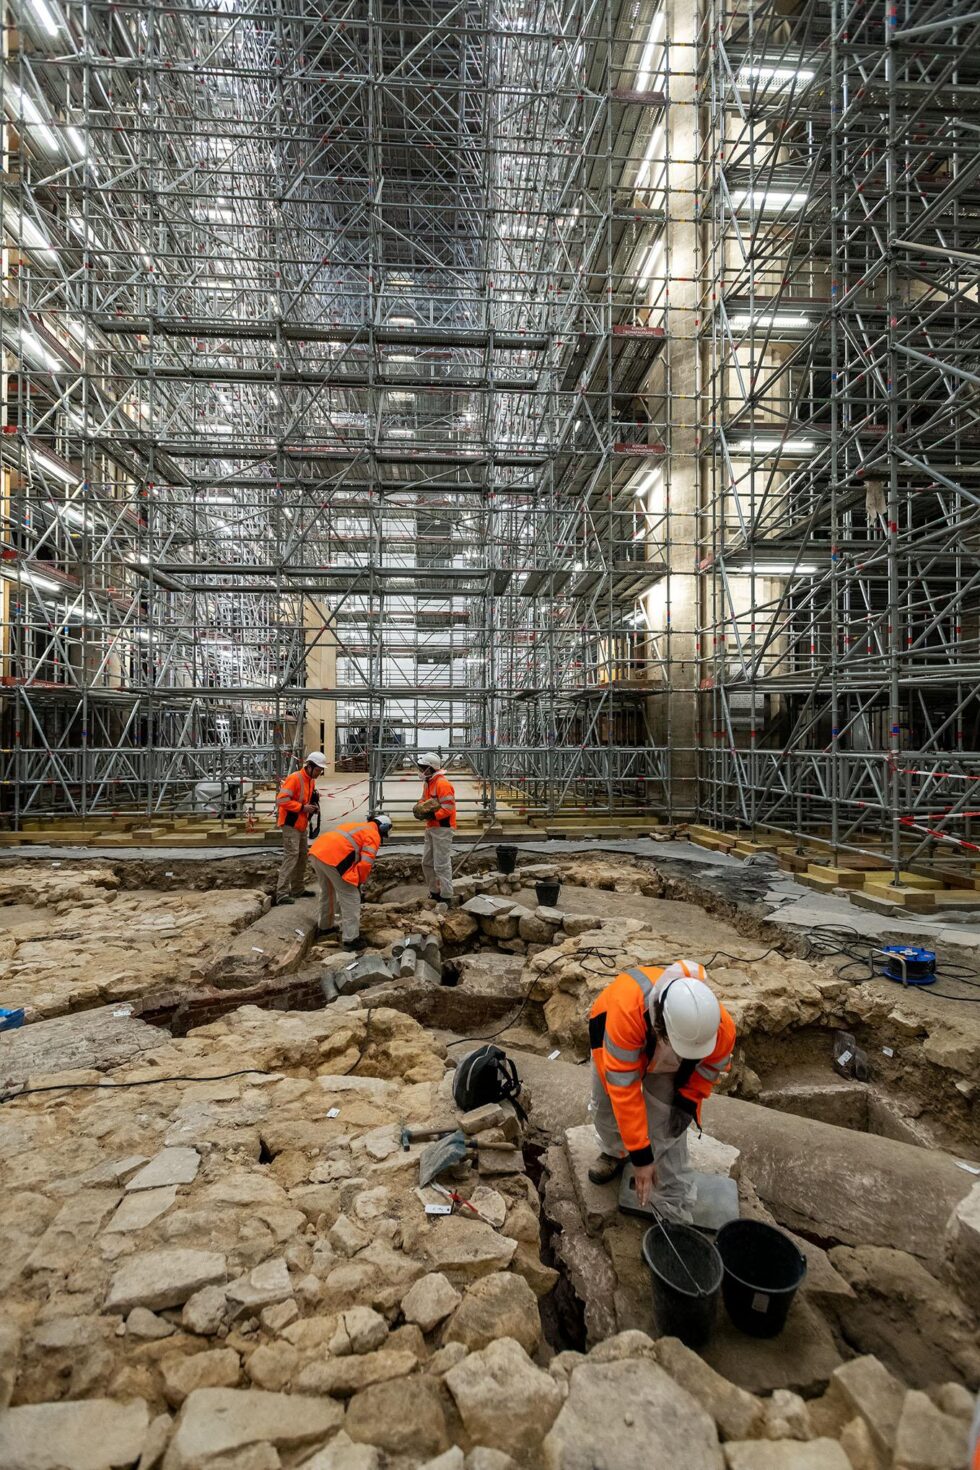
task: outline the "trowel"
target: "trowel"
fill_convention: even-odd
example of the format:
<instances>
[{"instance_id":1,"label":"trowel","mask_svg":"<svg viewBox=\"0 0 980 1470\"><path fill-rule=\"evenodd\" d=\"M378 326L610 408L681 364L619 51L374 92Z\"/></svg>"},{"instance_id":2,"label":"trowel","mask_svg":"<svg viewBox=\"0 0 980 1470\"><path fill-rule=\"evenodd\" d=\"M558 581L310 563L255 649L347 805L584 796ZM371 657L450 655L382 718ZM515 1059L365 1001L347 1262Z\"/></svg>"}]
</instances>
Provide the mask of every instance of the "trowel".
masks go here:
<instances>
[{"instance_id":1,"label":"trowel","mask_svg":"<svg viewBox=\"0 0 980 1470\"><path fill-rule=\"evenodd\" d=\"M449 1169L463 1162L473 1151L473 1145L461 1130L457 1130L444 1137L439 1139L425 1147L419 1156L420 1186L424 1187Z\"/></svg>"}]
</instances>

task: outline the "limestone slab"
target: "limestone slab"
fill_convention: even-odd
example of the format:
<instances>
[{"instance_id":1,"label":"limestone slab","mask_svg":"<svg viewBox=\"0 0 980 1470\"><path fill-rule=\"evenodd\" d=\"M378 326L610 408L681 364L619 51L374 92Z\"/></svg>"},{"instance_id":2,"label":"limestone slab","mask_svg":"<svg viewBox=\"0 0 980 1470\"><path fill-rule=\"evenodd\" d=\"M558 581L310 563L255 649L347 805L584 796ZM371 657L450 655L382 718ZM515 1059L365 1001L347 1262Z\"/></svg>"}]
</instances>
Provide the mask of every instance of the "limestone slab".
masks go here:
<instances>
[{"instance_id":1,"label":"limestone slab","mask_svg":"<svg viewBox=\"0 0 980 1470\"><path fill-rule=\"evenodd\" d=\"M120 1404L103 1398L84 1401L32 1404L0 1412L0 1464L5 1470L72 1470L109 1470L135 1464L140 1456L149 1425L149 1414L146 1403L140 1400Z\"/></svg>"},{"instance_id":2,"label":"limestone slab","mask_svg":"<svg viewBox=\"0 0 980 1470\"><path fill-rule=\"evenodd\" d=\"M125 1187L127 1191L138 1191L192 1183L196 1177L200 1164L200 1156L193 1147L166 1147L128 1180Z\"/></svg>"},{"instance_id":3,"label":"limestone slab","mask_svg":"<svg viewBox=\"0 0 980 1470\"><path fill-rule=\"evenodd\" d=\"M750 1392L764 1395L782 1387L807 1396L821 1391L841 1362L832 1334L825 1321L802 1296L797 1296L790 1310L782 1334L772 1339L753 1338L737 1330L720 1306L712 1339L701 1351L706 1361L725 1378Z\"/></svg>"},{"instance_id":4,"label":"limestone slab","mask_svg":"<svg viewBox=\"0 0 980 1470\"><path fill-rule=\"evenodd\" d=\"M584 1363L572 1370L568 1397L543 1445L542 1461L547 1470L583 1470L596 1465L616 1466L616 1470L651 1470L652 1465L696 1467L700 1470L723 1470L724 1463L714 1422L700 1404L661 1368L647 1359L625 1359L607 1363Z\"/></svg>"},{"instance_id":5,"label":"limestone slab","mask_svg":"<svg viewBox=\"0 0 980 1470\"><path fill-rule=\"evenodd\" d=\"M343 1406L331 1400L253 1390L200 1388L189 1394L180 1411L173 1436L165 1457L163 1470L203 1470L208 1461L222 1454L228 1455L252 1445L266 1443L283 1448L314 1444L324 1439L343 1421Z\"/></svg>"},{"instance_id":6,"label":"limestone slab","mask_svg":"<svg viewBox=\"0 0 980 1470\"><path fill-rule=\"evenodd\" d=\"M135 1194L124 1197L105 1229L106 1233L125 1233L145 1228L170 1208L176 1200L177 1188L175 1184L165 1187L142 1190Z\"/></svg>"},{"instance_id":7,"label":"limestone slab","mask_svg":"<svg viewBox=\"0 0 980 1470\"><path fill-rule=\"evenodd\" d=\"M204 1286L226 1282L228 1274L226 1257L219 1253L184 1249L164 1250L141 1253L126 1260L113 1277L105 1303L105 1311L128 1313L133 1307L142 1306L157 1309L181 1305Z\"/></svg>"},{"instance_id":8,"label":"limestone slab","mask_svg":"<svg viewBox=\"0 0 980 1470\"><path fill-rule=\"evenodd\" d=\"M851 1461L839 1443L830 1438L820 1438L809 1442L791 1441L738 1441L727 1443L724 1447L727 1470L852 1470Z\"/></svg>"}]
</instances>

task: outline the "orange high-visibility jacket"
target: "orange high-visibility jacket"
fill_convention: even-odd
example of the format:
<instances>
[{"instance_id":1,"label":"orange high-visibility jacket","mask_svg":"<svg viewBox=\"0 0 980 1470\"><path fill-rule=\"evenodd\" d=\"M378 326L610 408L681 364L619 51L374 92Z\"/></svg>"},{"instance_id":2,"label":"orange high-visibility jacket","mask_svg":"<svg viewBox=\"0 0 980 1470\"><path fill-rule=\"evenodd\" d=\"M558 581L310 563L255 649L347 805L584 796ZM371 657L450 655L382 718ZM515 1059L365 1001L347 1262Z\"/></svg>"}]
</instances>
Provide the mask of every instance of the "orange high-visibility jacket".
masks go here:
<instances>
[{"instance_id":1,"label":"orange high-visibility jacket","mask_svg":"<svg viewBox=\"0 0 980 1470\"><path fill-rule=\"evenodd\" d=\"M373 822L354 822L338 825L321 835L310 845L309 855L329 866L336 867L345 881L357 886L363 884L369 876L381 845L381 838L378 826Z\"/></svg>"},{"instance_id":2,"label":"orange high-visibility jacket","mask_svg":"<svg viewBox=\"0 0 980 1470\"><path fill-rule=\"evenodd\" d=\"M304 768L294 772L283 780L277 796L288 798L281 802L277 800L277 823L279 827L289 825L299 832L305 831L309 823L309 816L302 811L302 807L310 802L316 789L316 782L307 775ZM294 820L288 820L292 814Z\"/></svg>"},{"instance_id":3,"label":"orange high-visibility jacket","mask_svg":"<svg viewBox=\"0 0 980 1470\"><path fill-rule=\"evenodd\" d=\"M639 967L623 971L598 995L590 1011L589 1030L592 1059L610 1100L622 1140L635 1167L654 1162L642 1080L652 1065L658 1041L649 1018L648 1001L663 971L663 967ZM735 1023L723 1006L715 1045L709 1055L698 1061L682 1061L674 1077L675 1101L700 1122L701 1105L721 1076L730 1069L735 1039Z\"/></svg>"},{"instance_id":4,"label":"orange high-visibility jacket","mask_svg":"<svg viewBox=\"0 0 980 1470\"><path fill-rule=\"evenodd\" d=\"M422 800L426 801L433 797L439 800L440 806L426 822L427 828L443 827L456 828L457 823L456 812L455 790L444 771L440 771L424 782Z\"/></svg>"}]
</instances>

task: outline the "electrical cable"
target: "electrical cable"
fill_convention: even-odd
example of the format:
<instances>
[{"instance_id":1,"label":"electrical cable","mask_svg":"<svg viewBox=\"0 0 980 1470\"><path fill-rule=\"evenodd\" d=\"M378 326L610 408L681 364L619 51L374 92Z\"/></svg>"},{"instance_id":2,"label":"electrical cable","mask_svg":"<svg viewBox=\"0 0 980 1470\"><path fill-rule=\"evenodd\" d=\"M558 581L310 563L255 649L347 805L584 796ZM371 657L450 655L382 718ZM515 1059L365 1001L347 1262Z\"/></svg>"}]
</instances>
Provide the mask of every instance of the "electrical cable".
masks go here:
<instances>
[{"instance_id":1,"label":"electrical cable","mask_svg":"<svg viewBox=\"0 0 980 1470\"><path fill-rule=\"evenodd\" d=\"M850 926L817 926L807 931L804 937L803 959L815 957L826 958L842 957L843 963L835 967L835 975L857 985L881 977L881 971L875 968L876 952L882 947ZM937 964L935 974L938 981L953 981L972 989L980 989L980 973L959 962L947 961L941 966ZM940 991L928 986L928 993L935 998L965 1003L980 1003L980 996L959 996Z\"/></svg>"},{"instance_id":2,"label":"electrical cable","mask_svg":"<svg viewBox=\"0 0 980 1470\"><path fill-rule=\"evenodd\" d=\"M103 1081L54 1084L37 1087L27 1087L3 1094L0 1098L0 1103L10 1101L24 1096L59 1091L124 1089L181 1082L202 1083L226 1080L245 1075L269 1076L274 1075L263 1069L253 1068L244 1068L229 1073L204 1076L173 1075L118 1082Z\"/></svg>"}]
</instances>

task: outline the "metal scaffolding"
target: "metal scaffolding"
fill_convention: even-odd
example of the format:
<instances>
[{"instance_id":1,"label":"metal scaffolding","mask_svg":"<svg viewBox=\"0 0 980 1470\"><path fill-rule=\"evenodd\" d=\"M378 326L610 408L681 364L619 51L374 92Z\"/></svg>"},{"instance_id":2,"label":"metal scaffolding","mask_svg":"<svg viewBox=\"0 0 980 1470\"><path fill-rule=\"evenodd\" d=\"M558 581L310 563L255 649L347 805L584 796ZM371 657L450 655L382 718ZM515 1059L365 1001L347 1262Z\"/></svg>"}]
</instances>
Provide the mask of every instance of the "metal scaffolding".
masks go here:
<instances>
[{"instance_id":1,"label":"metal scaffolding","mask_svg":"<svg viewBox=\"0 0 980 1470\"><path fill-rule=\"evenodd\" d=\"M155 813L191 802L197 781L273 780L318 722L331 757L383 770L418 744L460 753L491 783L526 784L536 805L648 806L668 803L665 754L650 743L647 702L669 691L670 637L643 609L669 564L666 293L669 207L667 25L654 0L429 0L339 5L301 0L189 0L176 4L12 0L5 14L2 320L2 808L13 821L41 812L82 816L125 807Z\"/></svg>"},{"instance_id":2,"label":"metal scaffolding","mask_svg":"<svg viewBox=\"0 0 980 1470\"><path fill-rule=\"evenodd\" d=\"M977 783L980 778L980 416L976 405L980 376L980 16L968 0L899 0L899 4L816 0L793 7L742 0L707 0L701 26L703 313L702 810L717 825L759 826L826 838L835 848L886 856L896 869L932 855L969 865L977 857Z\"/></svg>"}]
</instances>

